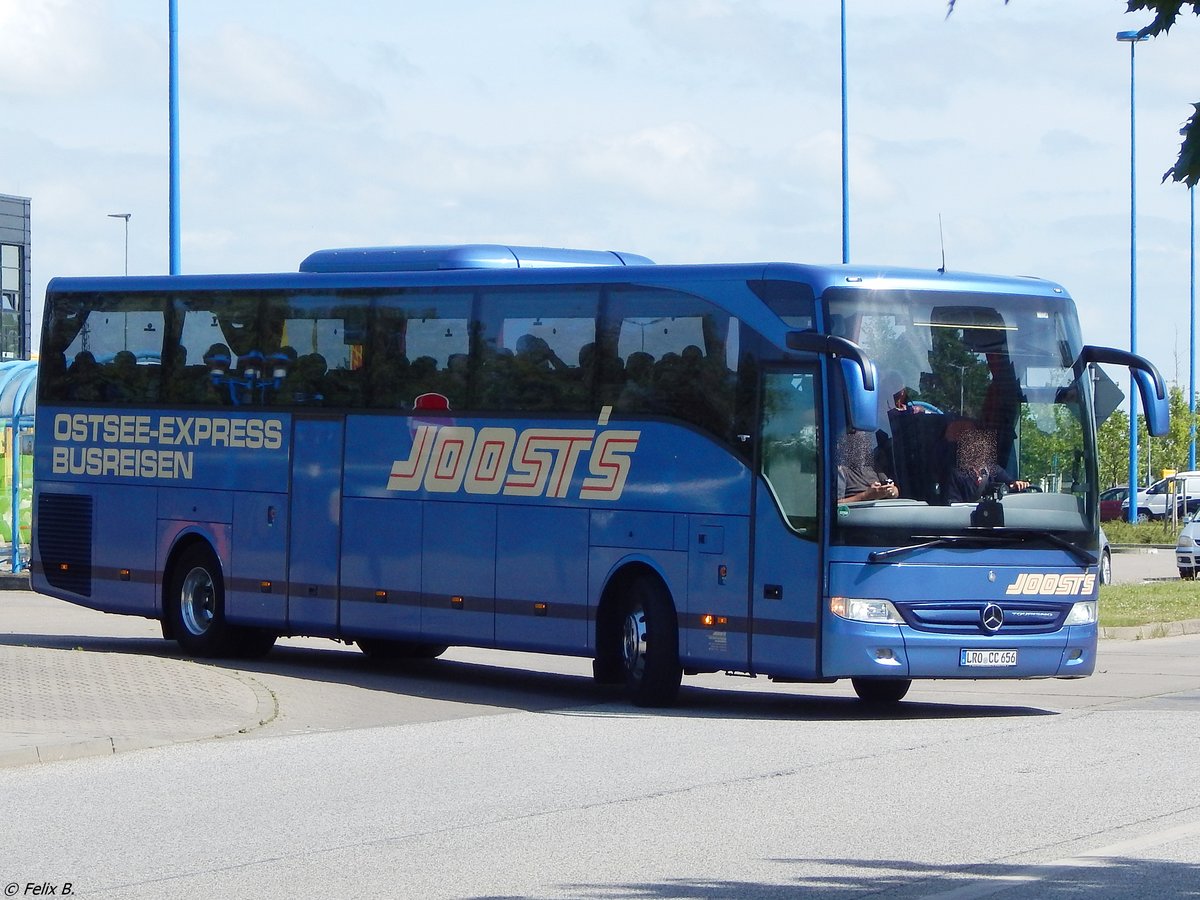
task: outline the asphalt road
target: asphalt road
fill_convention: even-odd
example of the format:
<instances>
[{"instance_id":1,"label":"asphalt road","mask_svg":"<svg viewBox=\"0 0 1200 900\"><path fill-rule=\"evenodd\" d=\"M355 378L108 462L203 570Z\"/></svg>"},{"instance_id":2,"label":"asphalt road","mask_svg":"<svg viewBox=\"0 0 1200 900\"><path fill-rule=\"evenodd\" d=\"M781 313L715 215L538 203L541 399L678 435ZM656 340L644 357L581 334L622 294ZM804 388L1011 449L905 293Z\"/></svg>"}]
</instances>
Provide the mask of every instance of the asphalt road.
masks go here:
<instances>
[{"instance_id":1,"label":"asphalt road","mask_svg":"<svg viewBox=\"0 0 1200 900\"><path fill-rule=\"evenodd\" d=\"M326 642L286 641L262 662L235 673L263 685L276 700L277 714L247 734L94 758L0 770L0 883L10 895L32 896L28 885L72 886L72 895L124 897L795 897L1168 897L1200 893L1200 788L1195 735L1200 732L1200 635L1138 642L1104 641L1097 675L1081 681L925 682L892 714L871 713L855 702L848 685L788 686L717 676L687 679L679 710L642 712L590 684L586 661L461 649L438 661L391 670L374 669L355 651ZM153 624L64 608L44 617L68 616L83 653L152 655L174 664L172 645L152 641Z\"/></svg>"},{"instance_id":2,"label":"asphalt road","mask_svg":"<svg viewBox=\"0 0 1200 900\"><path fill-rule=\"evenodd\" d=\"M1137 583L1149 580L1178 579L1178 571L1173 548L1148 548L1128 551L1120 550L1112 554L1113 583Z\"/></svg>"}]
</instances>

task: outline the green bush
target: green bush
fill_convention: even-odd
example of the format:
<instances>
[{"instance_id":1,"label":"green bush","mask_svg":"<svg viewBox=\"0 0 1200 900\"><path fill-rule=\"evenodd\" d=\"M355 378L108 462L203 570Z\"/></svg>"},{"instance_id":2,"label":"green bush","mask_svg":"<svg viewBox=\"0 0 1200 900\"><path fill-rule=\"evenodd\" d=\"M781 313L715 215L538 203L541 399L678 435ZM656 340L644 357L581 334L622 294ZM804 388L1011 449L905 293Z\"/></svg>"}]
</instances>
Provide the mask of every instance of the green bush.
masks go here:
<instances>
[{"instance_id":1,"label":"green bush","mask_svg":"<svg viewBox=\"0 0 1200 900\"><path fill-rule=\"evenodd\" d=\"M1103 530L1111 544L1164 544L1174 546L1182 523L1174 525L1167 519L1139 524L1132 524L1119 520L1115 520L1102 523Z\"/></svg>"}]
</instances>

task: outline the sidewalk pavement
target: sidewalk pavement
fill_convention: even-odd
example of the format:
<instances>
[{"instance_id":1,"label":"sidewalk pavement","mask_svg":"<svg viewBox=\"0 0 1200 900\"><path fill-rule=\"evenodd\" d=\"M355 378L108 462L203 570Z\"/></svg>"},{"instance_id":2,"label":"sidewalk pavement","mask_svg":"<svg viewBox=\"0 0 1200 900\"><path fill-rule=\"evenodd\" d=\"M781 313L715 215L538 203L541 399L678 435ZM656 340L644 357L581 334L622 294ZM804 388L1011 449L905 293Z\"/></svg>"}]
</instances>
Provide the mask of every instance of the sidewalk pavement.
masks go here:
<instances>
[{"instance_id":1,"label":"sidewalk pavement","mask_svg":"<svg viewBox=\"0 0 1200 900\"><path fill-rule=\"evenodd\" d=\"M29 592L27 579L23 591L13 589L20 581L9 575L0 579L0 767L110 754L135 749L238 734L254 729L276 716L275 697L247 673L215 667L166 655L178 652L174 644L163 640L157 622L125 616L110 616Z\"/></svg>"},{"instance_id":2,"label":"sidewalk pavement","mask_svg":"<svg viewBox=\"0 0 1200 900\"><path fill-rule=\"evenodd\" d=\"M237 735L253 731L272 721L279 713L276 696L249 673L181 658L175 643L164 641L157 621L104 614L30 592L27 577L0 573L0 768L115 753L140 748ZM1121 553L1114 560L1114 582L1134 583L1177 577L1172 549L1155 553ZM1103 630L1102 638L1132 640L1179 634L1200 634L1200 618L1186 622Z\"/></svg>"}]
</instances>

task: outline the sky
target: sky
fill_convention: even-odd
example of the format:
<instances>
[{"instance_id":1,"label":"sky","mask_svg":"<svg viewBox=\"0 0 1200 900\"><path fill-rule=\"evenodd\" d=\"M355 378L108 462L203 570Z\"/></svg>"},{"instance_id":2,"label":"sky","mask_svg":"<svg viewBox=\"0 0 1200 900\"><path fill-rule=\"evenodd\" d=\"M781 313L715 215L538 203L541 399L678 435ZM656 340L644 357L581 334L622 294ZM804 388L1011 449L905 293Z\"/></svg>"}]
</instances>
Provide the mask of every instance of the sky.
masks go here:
<instances>
[{"instance_id":1,"label":"sky","mask_svg":"<svg viewBox=\"0 0 1200 900\"><path fill-rule=\"evenodd\" d=\"M781 261L838 264L842 250L839 4L837 0L573 0L325 2L310 0L179 0L182 272L293 272L309 252L326 247L477 242L625 250L665 263ZM1149 22L1113 0L962 0L949 18L944 0L847 0L850 259L858 265L938 267L967 271L1040 276L1063 284L1077 301L1086 343L1130 347L1130 52L1114 35ZM46 283L54 276L120 274L124 267L124 223L109 213L129 213L129 274L168 272L168 3L164 0L0 0L0 193L31 197L35 330ZM1189 379L1190 199L1185 187L1160 181L1177 156L1180 129L1200 97L1200 20L1188 15L1170 34L1136 47L1138 350L1186 390Z\"/></svg>"}]
</instances>

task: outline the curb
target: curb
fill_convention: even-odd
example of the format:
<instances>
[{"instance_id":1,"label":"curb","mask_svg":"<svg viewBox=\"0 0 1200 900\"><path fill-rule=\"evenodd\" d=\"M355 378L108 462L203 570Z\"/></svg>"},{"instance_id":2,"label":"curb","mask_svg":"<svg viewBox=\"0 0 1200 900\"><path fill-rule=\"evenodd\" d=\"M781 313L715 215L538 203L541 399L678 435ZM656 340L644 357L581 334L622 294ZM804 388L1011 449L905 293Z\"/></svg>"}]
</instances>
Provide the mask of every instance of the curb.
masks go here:
<instances>
[{"instance_id":1,"label":"curb","mask_svg":"<svg viewBox=\"0 0 1200 900\"><path fill-rule=\"evenodd\" d=\"M30 580L27 572L14 574L6 572L0 572L0 590L11 591L31 591Z\"/></svg>"},{"instance_id":2,"label":"curb","mask_svg":"<svg viewBox=\"0 0 1200 900\"><path fill-rule=\"evenodd\" d=\"M1101 639L1122 640L1129 640L1133 641L1193 634L1200 634L1200 619L1192 619L1165 623L1154 623L1138 626L1116 627L1101 627L1100 634Z\"/></svg>"},{"instance_id":3,"label":"curb","mask_svg":"<svg viewBox=\"0 0 1200 900\"><path fill-rule=\"evenodd\" d=\"M0 752L0 769L28 765L114 755L123 752L153 747L176 742L172 741L152 741L129 738L102 737L86 740L58 743L37 744Z\"/></svg>"}]
</instances>

